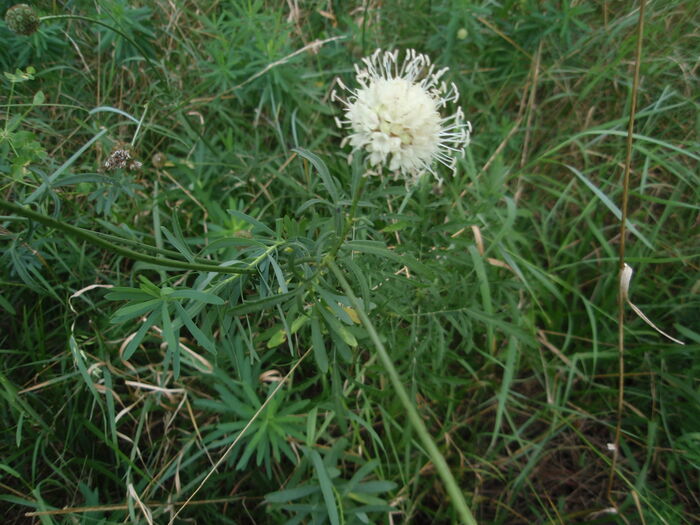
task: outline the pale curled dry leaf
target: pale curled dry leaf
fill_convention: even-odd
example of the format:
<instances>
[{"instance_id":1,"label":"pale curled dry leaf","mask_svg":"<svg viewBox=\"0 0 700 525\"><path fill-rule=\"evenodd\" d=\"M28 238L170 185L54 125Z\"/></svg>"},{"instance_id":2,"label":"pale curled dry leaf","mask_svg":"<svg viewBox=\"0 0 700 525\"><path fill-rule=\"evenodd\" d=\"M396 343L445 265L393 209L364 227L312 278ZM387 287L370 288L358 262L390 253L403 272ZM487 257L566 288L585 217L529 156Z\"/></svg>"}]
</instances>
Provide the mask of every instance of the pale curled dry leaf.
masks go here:
<instances>
[{"instance_id":1,"label":"pale curled dry leaf","mask_svg":"<svg viewBox=\"0 0 700 525\"><path fill-rule=\"evenodd\" d=\"M660 329L629 299L629 288L633 272L632 267L625 263L622 271L620 275L620 292L623 298L638 316L657 332L670 340L681 345L685 345L685 343L671 336Z\"/></svg>"}]
</instances>

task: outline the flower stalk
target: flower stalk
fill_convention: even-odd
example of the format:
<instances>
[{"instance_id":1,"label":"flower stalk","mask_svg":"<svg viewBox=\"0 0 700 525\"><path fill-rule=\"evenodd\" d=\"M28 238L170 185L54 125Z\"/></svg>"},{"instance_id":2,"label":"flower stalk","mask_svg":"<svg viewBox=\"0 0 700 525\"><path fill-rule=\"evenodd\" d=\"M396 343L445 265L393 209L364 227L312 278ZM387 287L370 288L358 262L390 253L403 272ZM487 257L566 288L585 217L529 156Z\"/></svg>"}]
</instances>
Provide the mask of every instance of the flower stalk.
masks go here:
<instances>
[{"instance_id":1,"label":"flower stalk","mask_svg":"<svg viewBox=\"0 0 700 525\"><path fill-rule=\"evenodd\" d=\"M458 485L444 457L431 437L424 423L411 400L389 355L379 337L376 330L361 304L339 268L333 260L326 260L325 264L333 273L341 286L366 329L376 349L381 362L385 369L395 392L406 411L410 423L414 428L441 478L456 510L464 524L471 525L477 524L466 502L462 491Z\"/></svg>"}]
</instances>

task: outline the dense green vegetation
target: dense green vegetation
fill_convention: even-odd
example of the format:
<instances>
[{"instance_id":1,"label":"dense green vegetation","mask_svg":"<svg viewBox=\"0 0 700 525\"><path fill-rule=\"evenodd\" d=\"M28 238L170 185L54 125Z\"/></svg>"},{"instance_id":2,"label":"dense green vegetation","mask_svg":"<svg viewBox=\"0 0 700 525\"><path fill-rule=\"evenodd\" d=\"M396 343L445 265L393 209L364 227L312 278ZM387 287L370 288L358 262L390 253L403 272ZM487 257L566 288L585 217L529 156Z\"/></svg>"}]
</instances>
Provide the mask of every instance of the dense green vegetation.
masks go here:
<instances>
[{"instance_id":1,"label":"dense green vegetation","mask_svg":"<svg viewBox=\"0 0 700 525\"><path fill-rule=\"evenodd\" d=\"M213 0L98 1L39 1L40 31L24 37L0 26L0 242L0 505L6 523L447 523L459 521L459 503L446 492L445 478L409 416L379 348L384 349L478 523L573 523L678 524L700 522L700 124L698 80L700 32L696 0L647 1L629 193L625 260L634 270L629 299L682 346L657 333L628 306L624 324L624 381L620 382L617 308L622 183L638 36L639 2L524 0ZM416 49L431 56L461 90L460 104L475 130L465 156L440 187L429 175L411 189L388 177L364 177L361 156L351 165L335 120L342 108L330 99L337 79L354 86L353 66L376 49ZM13 2L0 2L2 17Z\"/></svg>"}]
</instances>

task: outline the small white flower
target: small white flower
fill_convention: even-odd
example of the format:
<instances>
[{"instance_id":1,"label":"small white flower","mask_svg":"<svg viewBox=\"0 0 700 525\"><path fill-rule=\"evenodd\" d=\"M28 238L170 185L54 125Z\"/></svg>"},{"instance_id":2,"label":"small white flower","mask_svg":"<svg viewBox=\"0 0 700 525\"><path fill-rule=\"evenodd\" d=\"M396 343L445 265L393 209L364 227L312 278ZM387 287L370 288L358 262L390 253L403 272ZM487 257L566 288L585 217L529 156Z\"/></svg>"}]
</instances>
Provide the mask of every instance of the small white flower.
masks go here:
<instances>
[{"instance_id":1,"label":"small white flower","mask_svg":"<svg viewBox=\"0 0 700 525\"><path fill-rule=\"evenodd\" d=\"M353 152L364 151L371 166L376 167L379 174L384 166L397 177L402 176L408 184L414 184L425 172L430 172L439 182L443 182L434 168L434 160L439 161L454 172L458 154L462 156L470 138L471 124L465 121L461 108L450 116L442 117L440 111L450 102L457 102L459 95L456 86L440 80L449 68L436 70L428 57L409 48L402 63L398 63L398 51L386 52L377 49L371 56L361 59L365 68L355 65L356 80L360 87L354 90L347 87L338 79L339 86L350 94L343 99L333 91L331 99L340 101L344 106L344 120L335 118L339 127L348 127L352 133L342 142L351 144Z\"/></svg>"}]
</instances>

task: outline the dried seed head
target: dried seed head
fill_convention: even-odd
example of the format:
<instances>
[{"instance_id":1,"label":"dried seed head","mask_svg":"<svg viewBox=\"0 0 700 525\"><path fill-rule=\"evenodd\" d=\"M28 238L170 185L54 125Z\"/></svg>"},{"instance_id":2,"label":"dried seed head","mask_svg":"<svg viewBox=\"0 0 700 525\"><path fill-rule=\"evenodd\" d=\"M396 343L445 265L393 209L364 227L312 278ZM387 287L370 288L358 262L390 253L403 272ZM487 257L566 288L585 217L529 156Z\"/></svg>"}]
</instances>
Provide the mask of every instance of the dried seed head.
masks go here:
<instances>
[{"instance_id":1,"label":"dried seed head","mask_svg":"<svg viewBox=\"0 0 700 525\"><path fill-rule=\"evenodd\" d=\"M133 158L130 151L121 147L117 147L112 151L110 155L104 163L104 168L108 171L119 169L137 170L142 167L142 163L139 161Z\"/></svg>"},{"instance_id":2,"label":"dried seed head","mask_svg":"<svg viewBox=\"0 0 700 525\"><path fill-rule=\"evenodd\" d=\"M40 20L34 8L26 4L18 4L7 10L5 17L5 21L9 29L17 34L30 35L36 32L39 28L40 24Z\"/></svg>"}]
</instances>

